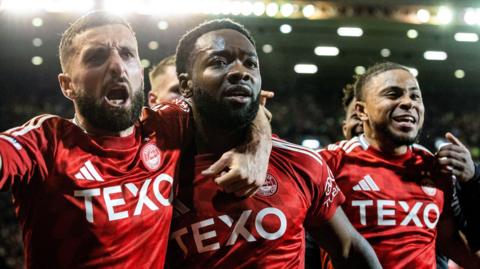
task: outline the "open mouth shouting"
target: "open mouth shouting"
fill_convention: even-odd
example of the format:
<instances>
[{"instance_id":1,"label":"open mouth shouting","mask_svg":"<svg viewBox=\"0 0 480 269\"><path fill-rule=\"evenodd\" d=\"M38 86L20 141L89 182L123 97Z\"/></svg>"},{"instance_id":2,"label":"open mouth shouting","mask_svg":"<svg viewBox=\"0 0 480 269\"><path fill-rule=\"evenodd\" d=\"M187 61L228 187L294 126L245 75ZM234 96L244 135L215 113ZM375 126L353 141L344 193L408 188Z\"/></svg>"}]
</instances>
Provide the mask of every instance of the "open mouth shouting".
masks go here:
<instances>
[{"instance_id":1,"label":"open mouth shouting","mask_svg":"<svg viewBox=\"0 0 480 269\"><path fill-rule=\"evenodd\" d=\"M129 92L126 83L115 83L117 84L113 84L109 85L106 93L105 98L106 102L111 106L118 107L128 104L129 100Z\"/></svg>"}]
</instances>

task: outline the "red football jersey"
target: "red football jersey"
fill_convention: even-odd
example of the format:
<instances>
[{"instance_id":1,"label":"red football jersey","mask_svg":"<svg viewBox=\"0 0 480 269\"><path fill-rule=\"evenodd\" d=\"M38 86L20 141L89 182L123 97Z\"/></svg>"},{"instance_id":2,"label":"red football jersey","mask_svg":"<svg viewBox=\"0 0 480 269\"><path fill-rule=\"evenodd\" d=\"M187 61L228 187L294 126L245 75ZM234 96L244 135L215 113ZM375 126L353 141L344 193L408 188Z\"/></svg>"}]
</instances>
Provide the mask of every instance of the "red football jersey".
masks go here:
<instances>
[{"instance_id":1,"label":"red football jersey","mask_svg":"<svg viewBox=\"0 0 480 269\"><path fill-rule=\"evenodd\" d=\"M222 192L212 178L203 176L200 172L219 158L212 155L205 154L192 157L189 167L182 168L179 185L179 192L174 203L174 215L171 232L171 238L166 266L179 268L304 268L305 242L305 228L318 237L318 226L334 214L338 205L345 199L339 190L328 167L318 154L303 147L273 138L273 147L270 159L266 181L256 195L250 198L243 199Z\"/></svg>"},{"instance_id":2,"label":"red football jersey","mask_svg":"<svg viewBox=\"0 0 480 269\"><path fill-rule=\"evenodd\" d=\"M172 104L162 107L156 112L146 108L143 112L144 119L136 125L132 135L125 137L96 137L87 134L70 120L51 115L38 116L23 125L0 134L0 153L3 164L0 175L0 191L12 190L14 205L23 233L26 268L163 268L172 213L172 183L179 166L180 150L185 141L189 115L180 108Z\"/></svg>"},{"instance_id":3,"label":"red football jersey","mask_svg":"<svg viewBox=\"0 0 480 269\"><path fill-rule=\"evenodd\" d=\"M386 156L369 145L363 135L329 146L319 152L331 168L341 190L346 195L346 200L342 207L354 226L371 244L384 268L400 269L411 268L419 269L426 268L436 268L435 253L436 227L444 207L444 193L451 191L447 185L450 181L435 175L433 168L433 155L424 148L418 145L411 146L406 153L400 156Z\"/></svg>"}]
</instances>

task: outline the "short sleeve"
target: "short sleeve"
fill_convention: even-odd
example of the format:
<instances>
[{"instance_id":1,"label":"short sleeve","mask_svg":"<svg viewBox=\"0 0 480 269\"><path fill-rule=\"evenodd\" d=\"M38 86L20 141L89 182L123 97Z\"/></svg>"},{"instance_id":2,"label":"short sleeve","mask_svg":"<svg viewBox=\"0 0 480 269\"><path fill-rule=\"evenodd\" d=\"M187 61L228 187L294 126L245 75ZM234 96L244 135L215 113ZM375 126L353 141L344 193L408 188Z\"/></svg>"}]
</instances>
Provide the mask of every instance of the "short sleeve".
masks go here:
<instances>
[{"instance_id":1,"label":"short sleeve","mask_svg":"<svg viewBox=\"0 0 480 269\"><path fill-rule=\"evenodd\" d=\"M340 165L340 160L342 152L342 149L337 145L336 144L332 144L323 149L318 150L317 152L325 161L333 173L334 175L338 174L338 170Z\"/></svg>"},{"instance_id":2,"label":"short sleeve","mask_svg":"<svg viewBox=\"0 0 480 269\"><path fill-rule=\"evenodd\" d=\"M141 122L144 132L151 134L155 133L160 134L159 138L166 140L164 144L174 147L187 148L193 140L194 133L192 116L190 107L186 100L186 99L181 98L160 104L151 109L145 108L142 113Z\"/></svg>"},{"instance_id":3,"label":"short sleeve","mask_svg":"<svg viewBox=\"0 0 480 269\"><path fill-rule=\"evenodd\" d=\"M55 116L47 115L43 115L35 118L20 127L13 128L0 134L0 156L2 159L2 167L0 173L0 191L6 191L11 189L17 183L28 184L35 178L46 178L48 173L48 164L55 151L55 144L53 134L52 122L47 120Z\"/></svg>"}]
</instances>

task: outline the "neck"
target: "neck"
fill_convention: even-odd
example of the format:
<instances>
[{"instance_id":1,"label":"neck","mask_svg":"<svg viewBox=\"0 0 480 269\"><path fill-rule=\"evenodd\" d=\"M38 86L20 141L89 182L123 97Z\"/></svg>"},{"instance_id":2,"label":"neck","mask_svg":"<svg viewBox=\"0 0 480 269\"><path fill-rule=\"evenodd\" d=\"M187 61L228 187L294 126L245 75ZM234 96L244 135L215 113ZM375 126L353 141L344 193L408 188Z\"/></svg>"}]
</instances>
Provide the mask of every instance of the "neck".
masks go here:
<instances>
[{"instance_id":1,"label":"neck","mask_svg":"<svg viewBox=\"0 0 480 269\"><path fill-rule=\"evenodd\" d=\"M400 146L394 143L389 139L387 137L383 137L377 133L374 132L368 128L365 128L365 138L369 144L369 145L373 147L379 151L387 155L401 155L406 153L408 148L408 145L400 145Z\"/></svg>"},{"instance_id":2,"label":"neck","mask_svg":"<svg viewBox=\"0 0 480 269\"><path fill-rule=\"evenodd\" d=\"M222 154L231 149L236 147L240 145L244 142L246 138L247 130L248 126L244 128L239 128L232 130L228 130L224 128L218 126L213 123L203 120L194 110L194 120L196 128L196 144L198 153L207 153Z\"/></svg>"},{"instance_id":3,"label":"neck","mask_svg":"<svg viewBox=\"0 0 480 269\"><path fill-rule=\"evenodd\" d=\"M124 137L128 136L132 134L134 129L134 126L130 126L130 127L124 130L116 132L102 129L93 126L82 116L78 114L75 114L74 121L74 123L82 129L84 130L84 132L90 135L97 136L111 136Z\"/></svg>"}]
</instances>

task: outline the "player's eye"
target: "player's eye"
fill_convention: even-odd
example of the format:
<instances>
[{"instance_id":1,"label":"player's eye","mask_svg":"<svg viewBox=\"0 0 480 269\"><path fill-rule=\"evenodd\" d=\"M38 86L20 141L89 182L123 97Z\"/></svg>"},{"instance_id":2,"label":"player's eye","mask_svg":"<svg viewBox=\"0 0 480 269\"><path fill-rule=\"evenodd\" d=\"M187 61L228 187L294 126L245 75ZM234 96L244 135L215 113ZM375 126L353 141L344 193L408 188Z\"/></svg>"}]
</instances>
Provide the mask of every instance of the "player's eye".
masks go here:
<instances>
[{"instance_id":1,"label":"player's eye","mask_svg":"<svg viewBox=\"0 0 480 269\"><path fill-rule=\"evenodd\" d=\"M248 68L254 69L258 67L258 61L256 59L252 58L248 58L245 62L245 66Z\"/></svg>"},{"instance_id":2,"label":"player's eye","mask_svg":"<svg viewBox=\"0 0 480 269\"><path fill-rule=\"evenodd\" d=\"M227 60L223 57L215 56L215 58L214 56L210 62L211 65L215 67L223 67L227 65Z\"/></svg>"}]
</instances>

